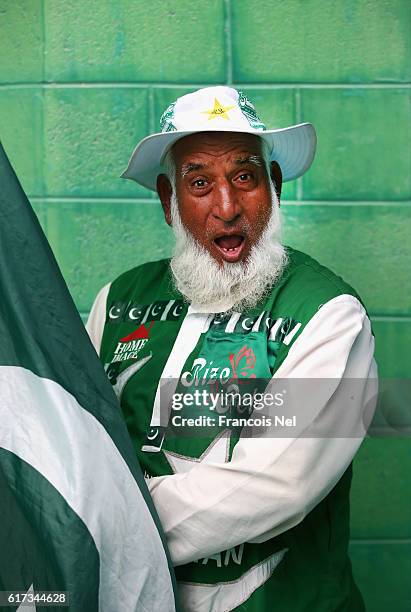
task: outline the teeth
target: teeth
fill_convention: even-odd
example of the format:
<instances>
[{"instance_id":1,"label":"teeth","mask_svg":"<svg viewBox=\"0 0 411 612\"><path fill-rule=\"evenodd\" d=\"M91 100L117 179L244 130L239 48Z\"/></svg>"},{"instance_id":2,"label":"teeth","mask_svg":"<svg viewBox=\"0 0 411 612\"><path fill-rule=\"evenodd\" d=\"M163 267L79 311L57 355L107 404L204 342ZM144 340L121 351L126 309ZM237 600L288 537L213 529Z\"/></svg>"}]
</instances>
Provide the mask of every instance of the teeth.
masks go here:
<instances>
[{"instance_id":1,"label":"teeth","mask_svg":"<svg viewBox=\"0 0 411 612\"><path fill-rule=\"evenodd\" d=\"M231 252L236 250L240 247L236 247L234 248L224 248L222 249L226 252Z\"/></svg>"}]
</instances>

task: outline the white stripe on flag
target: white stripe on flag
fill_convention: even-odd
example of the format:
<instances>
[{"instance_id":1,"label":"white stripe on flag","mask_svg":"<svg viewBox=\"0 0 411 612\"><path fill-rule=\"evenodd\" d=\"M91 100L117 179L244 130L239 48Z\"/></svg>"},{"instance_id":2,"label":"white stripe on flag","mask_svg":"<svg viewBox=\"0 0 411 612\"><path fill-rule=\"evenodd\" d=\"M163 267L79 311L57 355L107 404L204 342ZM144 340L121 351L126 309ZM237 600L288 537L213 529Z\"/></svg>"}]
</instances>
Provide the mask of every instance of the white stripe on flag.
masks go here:
<instances>
[{"instance_id":1,"label":"white stripe on flag","mask_svg":"<svg viewBox=\"0 0 411 612\"><path fill-rule=\"evenodd\" d=\"M55 382L38 376L26 369L14 366L0 366L0 446L13 453L32 466L50 482L84 523L93 538L100 557L99 611L104 612L125 612L148 610L174 611L174 597L164 549L156 527L138 486L128 467L111 438L96 418L81 406L73 396Z\"/></svg>"},{"instance_id":2,"label":"white stripe on flag","mask_svg":"<svg viewBox=\"0 0 411 612\"><path fill-rule=\"evenodd\" d=\"M34 603L28 603L22 602L18 608L17 607L16 612L36 612L36 607ZM34 590L33 585L32 583L26 594L26 596L30 594L34 596Z\"/></svg>"}]
</instances>

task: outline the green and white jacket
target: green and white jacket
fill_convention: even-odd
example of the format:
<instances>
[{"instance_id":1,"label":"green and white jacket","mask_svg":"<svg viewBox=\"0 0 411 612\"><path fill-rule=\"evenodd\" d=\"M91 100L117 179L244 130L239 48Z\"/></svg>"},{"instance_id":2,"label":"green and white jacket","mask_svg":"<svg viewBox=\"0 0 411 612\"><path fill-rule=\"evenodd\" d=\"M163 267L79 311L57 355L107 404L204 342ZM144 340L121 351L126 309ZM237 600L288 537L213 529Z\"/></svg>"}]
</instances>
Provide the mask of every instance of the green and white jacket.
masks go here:
<instances>
[{"instance_id":1,"label":"green and white jacket","mask_svg":"<svg viewBox=\"0 0 411 612\"><path fill-rule=\"evenodd\" d=\"M372 408L376 390L377 369L373 358L374 341L368 316L355 291L340 278L308 256L289 248L289 265L266 299L252 310L243 313L203 312L195 304L187 305L173 286L168 259L146 264L125 273L99 292L86 325L120 402L133 443L166 534L177 577L183 610L196 612L257 611L355 611L364 609L361 597L353 581L347 551L349 532L349 494L352 460L364 436L364 412ZM239 427L228 428L223 424L195 437L180 425L170 431L166 426L174 412L164 414L164 390L159 381L166 383L167 399L176 391L186 392L213 380L221 388L231 379L266 379L274 392L284 388L283 381L311 379L311 392L289 394L287 412L303 419L300 428L280 429L280 433L250 437ZM347 394L347 381L355 379L355 390ZM210 414L209 406L195 407L203 414ZM188 416L195 414L192 408L185 411Z\"/></svg>"}]
</instances>

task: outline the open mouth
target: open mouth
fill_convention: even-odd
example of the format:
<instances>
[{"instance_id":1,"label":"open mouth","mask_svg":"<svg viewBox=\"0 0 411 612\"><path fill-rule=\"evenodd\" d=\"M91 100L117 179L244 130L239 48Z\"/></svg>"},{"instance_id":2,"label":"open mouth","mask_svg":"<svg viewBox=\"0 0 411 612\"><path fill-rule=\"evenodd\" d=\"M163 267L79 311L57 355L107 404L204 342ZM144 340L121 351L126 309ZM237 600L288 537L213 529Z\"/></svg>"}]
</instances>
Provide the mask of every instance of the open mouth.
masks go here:
<instances>
[{"instance_id":1,"label":"open mouth","mask_svg":"<svg viewBox=\"0 0 411 612\"><path fill-rule=\"evenodd\" d=\"M223 235L218 237L214 239L214 243L222 256L224 260L232 262L238 261L240 259L245 243L245 237L239 234L234 234L232 235Z\"/></svg>"}]
</instances>

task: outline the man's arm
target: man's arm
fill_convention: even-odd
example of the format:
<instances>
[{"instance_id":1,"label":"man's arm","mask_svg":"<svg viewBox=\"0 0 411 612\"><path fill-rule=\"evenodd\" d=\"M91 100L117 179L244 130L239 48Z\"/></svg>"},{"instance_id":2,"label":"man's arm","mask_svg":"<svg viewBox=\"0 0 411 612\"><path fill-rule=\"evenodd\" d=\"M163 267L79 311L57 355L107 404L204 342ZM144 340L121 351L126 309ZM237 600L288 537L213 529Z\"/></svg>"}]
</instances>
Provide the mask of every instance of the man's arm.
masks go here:
<instances>
[{"instance_id":1,"label":"man's arm","mask_svg":"<svg viewBox=\"0 0 411 612\"><path fill-rule=\"evenodd\" d=\"M374 342L366 312L358 300L350 295L342 295L323 305L307 325L290 350L287 357L271 381L274 392L282 390L280 379L327 379L315 386L315 393L304 398L304 414L309 414L311 425L315 420L315 431L325 431L325 437L307 437L307 431L301 437L289 438L277 437L241 438L234 448L231 462L223 464L198 464L188 473L152 478L148 485L166 535L174 565L181 565L249 541L262 542L295 526L331 491L349 465L362 441L364 411L376 395L376 365L373 358ZM356 379L354 396L348 398L347 389L348 379ZM295 408L295 414L302 414L301 405ZM293 415L293 409L288 405L289 412ZM297 394L301 404L301 393Z\"/></svg>"},{"instance_id":2,"label":"man's arm","mask_svg":"<svg viewBox=\"0 0 411 612\"><path fill-rule=\"evenodd\" d=\"M106 307L107 299L111 283L109 283L102 288L97 295L92 306L86 325L86 329L95 348L97 353L100 353L101 342L104 329L104 325L106 317Z\"/></svg>"}]
</instances>

